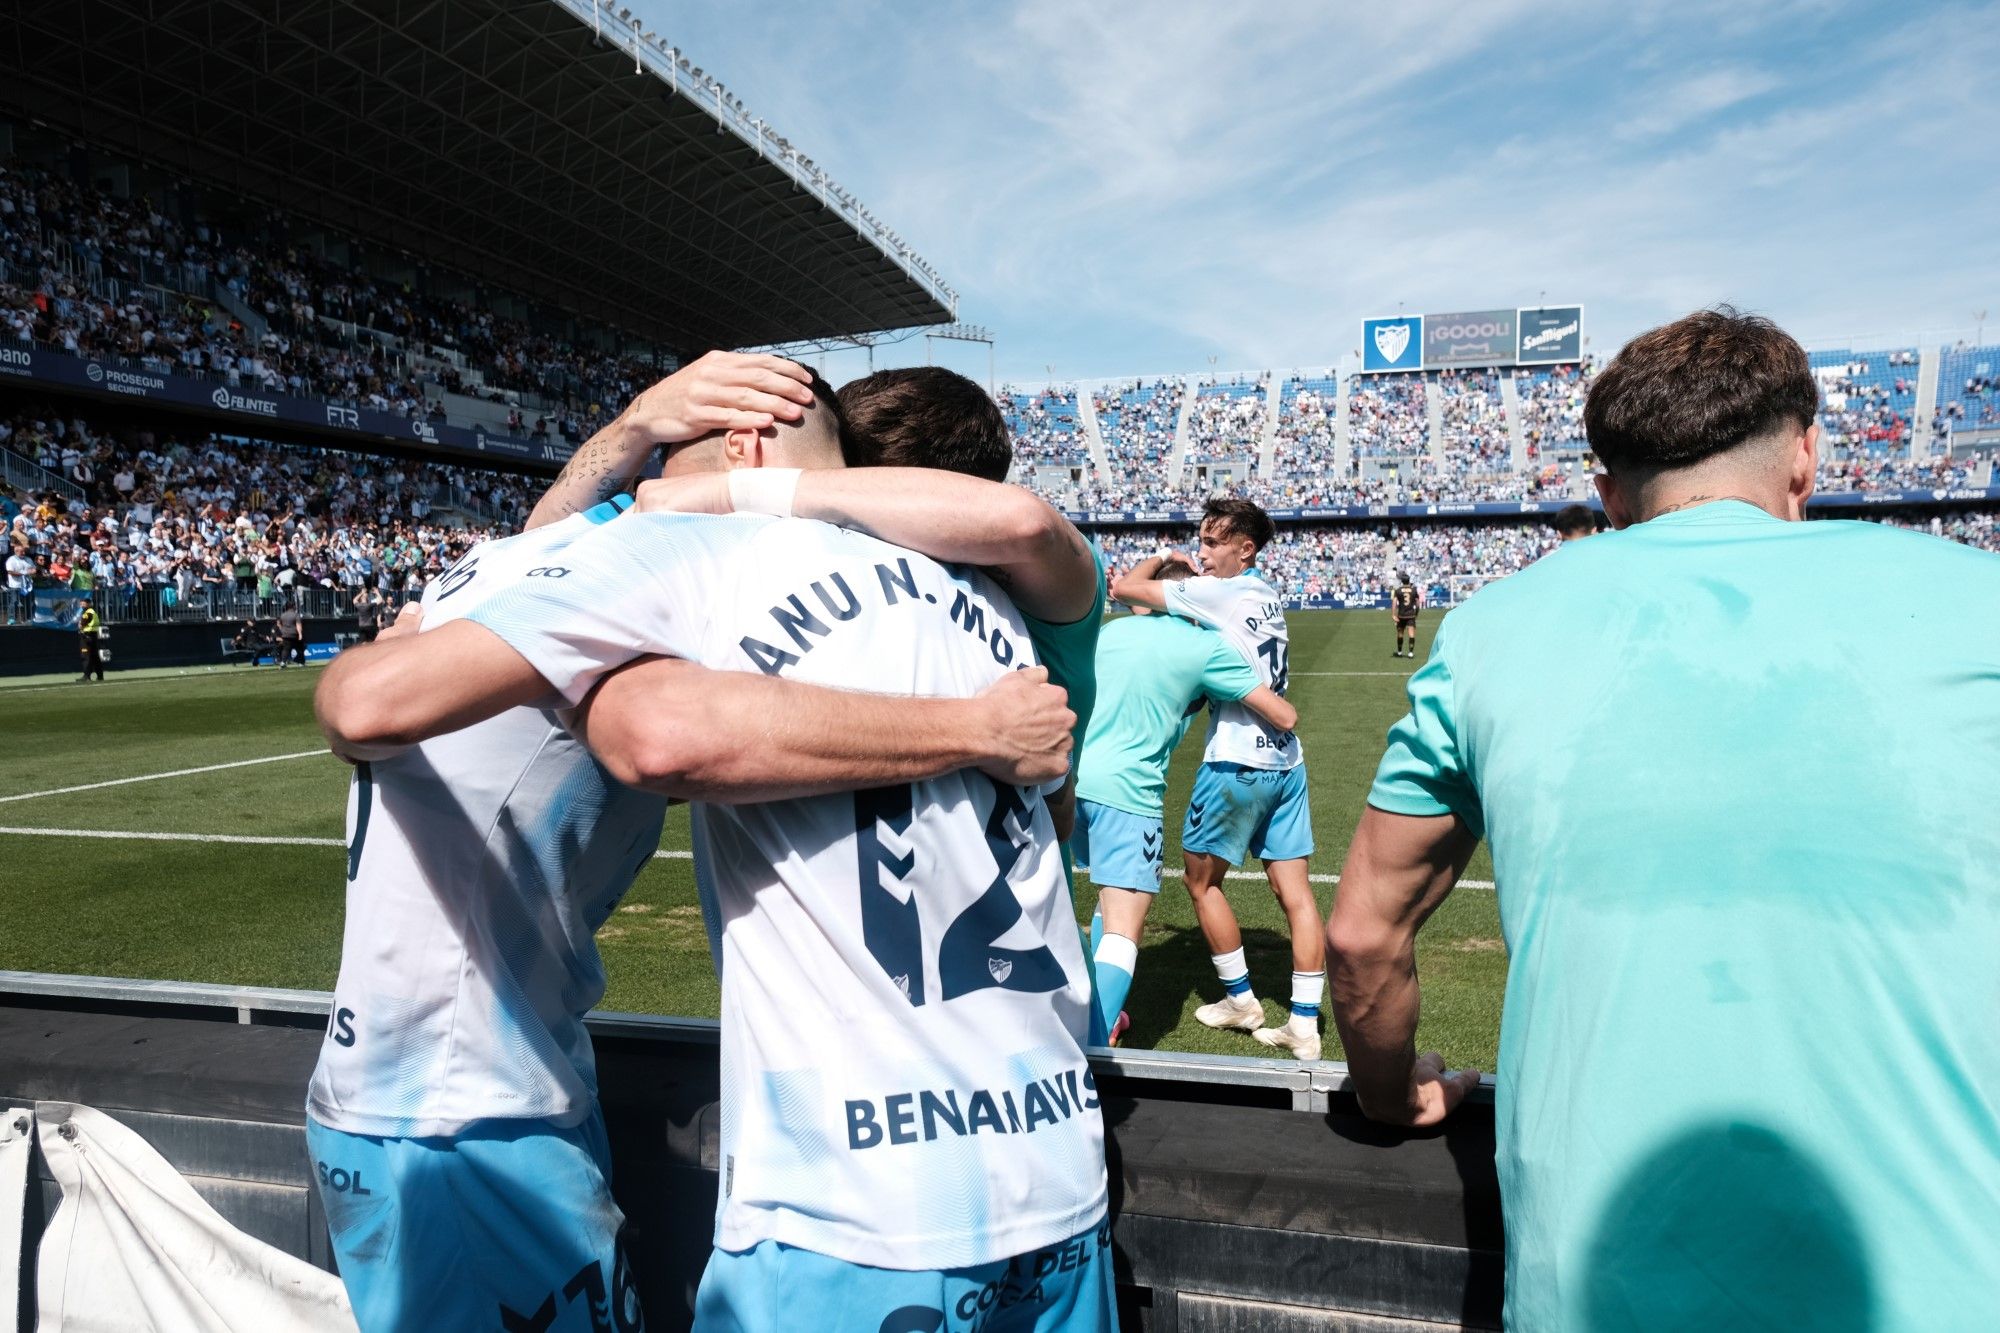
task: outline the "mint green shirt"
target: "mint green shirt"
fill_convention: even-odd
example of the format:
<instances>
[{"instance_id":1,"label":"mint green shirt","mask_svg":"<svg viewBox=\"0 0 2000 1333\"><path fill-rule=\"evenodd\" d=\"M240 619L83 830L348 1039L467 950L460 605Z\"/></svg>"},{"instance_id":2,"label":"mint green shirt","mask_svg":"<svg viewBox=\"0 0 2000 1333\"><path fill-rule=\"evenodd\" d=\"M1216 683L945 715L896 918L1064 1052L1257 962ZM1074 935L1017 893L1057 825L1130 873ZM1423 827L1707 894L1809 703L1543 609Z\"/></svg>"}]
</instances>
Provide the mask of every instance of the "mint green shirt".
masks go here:
<instances>
[{"instance_id":1,"label":"mint green shirt","mask_svg":"<svg viewBox=\"0 0 2000 1333\"><path fill-rule=\"evenodd\" d=\"M1084 740L1079 766L1077 797L1131 813L1158 817L1162 814L1168 762L1202 701L1236 702L1262 684L1257 671L1221 634L1168 614L1124 616L1105 625L1097 650L1098 706Z\"/></svg>"},{"instance_id":2,"label":"mint green shirt","mask_svg":"<svg viewBox=\"0 0 2000 1333\"><path fill-rule=\"evenodd\" d=\"M1527 570L1490 585L1445 618L1428 663L1410 680L1411 713L1392 729L1369 802L1392 813L1459 816L1490 839L1510 967L1499 1051L1498 1158L1506 1225L1510 1329L1993 1329L2000 1290L2000 558L1936 538L1856 521L1782 522L1740 501L1715 502L1562 547Z\"/></svg>"},{"instance_id":3,"label":"mint green shirt","mask_svg":"<svg viewBox=\"0 0 2000 1333\"><path fill-rule=\"evenodd\" d=\"M1106 601L1106 574L1102 553L1094 542L1090 544L1095 566L1095 587L1092 605L1084 616L1066 624L1038 620L1023 613L1023 618L1040 663L1048 669L1051 683L1067 689L1069 706L1078 718L1073 729L1074 755L1080 753L1096 698L1096 655Z\"/></svg>"}]
</instances>

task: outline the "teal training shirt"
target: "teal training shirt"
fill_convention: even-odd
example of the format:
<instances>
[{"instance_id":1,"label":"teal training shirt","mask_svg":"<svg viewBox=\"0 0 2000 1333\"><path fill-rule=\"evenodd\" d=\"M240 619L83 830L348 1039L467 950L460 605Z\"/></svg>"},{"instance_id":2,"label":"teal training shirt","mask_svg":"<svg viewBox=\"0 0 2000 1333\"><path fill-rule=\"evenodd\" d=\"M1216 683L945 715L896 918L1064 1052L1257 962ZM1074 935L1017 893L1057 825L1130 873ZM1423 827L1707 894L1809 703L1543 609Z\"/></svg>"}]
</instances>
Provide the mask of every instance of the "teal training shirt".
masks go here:
<instances>
[{"instance_id":1,"label":"teal training shirt","mask_svg":"<svg viewBox=\"0 0 2000 1333\"><path fill-rule=\"evenodd\" d=\"M1207 699L1227 703L1241 699L1262 684L1255 668L1220 634L1169 614L1127 616L1110 622L1103 630L1095 663L1100 691L1097 710L1083 744L1077 793L1080 798L1138 815L1162 815L1168 761L1191 721L1190 709Z\"/></svg>"},{"instance_id":2,"label":"teal training shirt","mask_svg":"<svg viewBox=\"0 0 2000 1333\"><path fill-rule=\"evenodd\" d=\"M1498 1058L1498 1159L1506 1228L1510 1329L1993 1329L2000 1275L2000 558L1932 537L1861 522L1784 523L1741 501L1709 503L1568 545L1475 595L1445 619L1428 662L1410 681L1411 713L1393 729L1369 802L1392 813L1461 816L1490 840L1510 966Z\"/></svg>"},{"instance_id":3,"label":"teal training shirt","mask_svg":"<svg viewBox=\"0 0 2000 1333\"><path fill-rule=\"evenodd\" d=\"M1023 613L1023 619L1042 665L1048 669L1051 682L1067 689L1069 706L1078 718L1073 728L1074 747L1072 755L1079 754L1096 699L1096 653L1106 605L1107 587L1104 558L1095 542L1089 543L1095 569L1095 585L1092 606L1084 616L1070 623L1045 622Z\"/></svg>"}]
</instances>

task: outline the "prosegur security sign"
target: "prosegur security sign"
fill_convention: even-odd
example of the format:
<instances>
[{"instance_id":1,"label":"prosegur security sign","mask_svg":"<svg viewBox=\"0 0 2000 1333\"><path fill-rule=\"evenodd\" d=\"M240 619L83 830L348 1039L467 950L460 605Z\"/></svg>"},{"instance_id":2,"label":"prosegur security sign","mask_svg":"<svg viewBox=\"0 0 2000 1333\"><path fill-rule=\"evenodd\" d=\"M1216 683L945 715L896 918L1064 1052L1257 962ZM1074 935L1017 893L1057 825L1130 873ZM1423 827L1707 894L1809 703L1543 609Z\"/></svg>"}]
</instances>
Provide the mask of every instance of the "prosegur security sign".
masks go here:
<instances>
[{"instance_id":1,"label":"prosegur security sign","mask_svg":"<svg viewBox=\"0 0 2000 1333\"><path fill-rule=\"evenodd\" d=\"M1420 370L1423 364L1423 317L1412 315L1364 320L1362 346L1363 371L1368 373Z\"/></svg>"}]
</instances>

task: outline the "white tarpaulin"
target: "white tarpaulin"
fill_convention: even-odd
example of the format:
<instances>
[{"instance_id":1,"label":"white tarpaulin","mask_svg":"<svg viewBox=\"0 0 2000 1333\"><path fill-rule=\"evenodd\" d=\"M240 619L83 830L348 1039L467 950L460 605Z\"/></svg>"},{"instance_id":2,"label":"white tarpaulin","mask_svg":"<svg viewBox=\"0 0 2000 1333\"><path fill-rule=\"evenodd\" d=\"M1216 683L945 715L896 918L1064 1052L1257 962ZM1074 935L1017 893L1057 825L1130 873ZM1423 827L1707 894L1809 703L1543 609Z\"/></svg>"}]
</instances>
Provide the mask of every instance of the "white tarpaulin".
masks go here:
<instances>
[{"instance_id":1,"label":"white tarpaulin","mask_svg":"<svg viewBox=\"0 0 2000 1333\"><path fill-rule=\"evenodd\" d=\"M140 1135L88 1106L45 1102L37 1104L39 1147L61 1192L60 1204L44 1229L37 1272L38 1333L287 1333L291 1330L353 1333L355 1324L339 1279L231 1227Z\"/></svg>"},{"instance_id":2,"label":"white tarpaulin","mask_svg":"<svg viewBox=\"0 0 2000 1333\"><path fill-rule=\"evenodd\" d=\"M23 1251L23 1230L28 1169L33 1139L34 1113L28 1108L6 1108L0 1111L0 1328L16 1333L16 1315L19 1308L20 1269Z\"/></svg>"}]
</instances>

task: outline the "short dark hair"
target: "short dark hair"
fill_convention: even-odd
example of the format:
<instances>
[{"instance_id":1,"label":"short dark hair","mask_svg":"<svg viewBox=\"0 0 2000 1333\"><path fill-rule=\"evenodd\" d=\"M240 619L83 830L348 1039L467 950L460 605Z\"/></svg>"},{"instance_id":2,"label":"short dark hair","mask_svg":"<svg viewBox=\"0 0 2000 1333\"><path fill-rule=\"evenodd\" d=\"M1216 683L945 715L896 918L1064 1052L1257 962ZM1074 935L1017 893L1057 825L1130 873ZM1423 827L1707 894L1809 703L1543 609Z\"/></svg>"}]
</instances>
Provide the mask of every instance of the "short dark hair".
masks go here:
<instances>
[{"instance_id":1,"label":"short dark hair","mask_svg":"<svg viewBox=\"0 0 2000 1333\"><path fill-rule=\"evenodd\" d=\"M1215 521L1226 535L1247 537L1260 553L1272 541L1275 531L1272 520L1262 507L1249 500L1232 497L1214 497L1207 501L1203 510L1202 525Z\"/></svg>"},{"instance_id":2,"label":"short dark hair","mask_svg":"<svg viewBox=\"0 0 2000 1333\"><path fill-rule=\"evenodd\" d=\"M1595 517L1586 506L1579 504L1572 504L1559 511L1554 520L1554 527L1560 535L1567 536L1573 533L1589 534L1595 531L1596 525Z\"/></svg>"},{"instance_id":3,"label":"short dark hair","mask_svg":"<svg viewBox=\"0 0 2000 1333\"><path fill-rule=\"evenodd\" d=\"M1583 409L1589 446L1611 473L1652 473L1686 467L1791 426L1806 430L1818 414L1819 394L1805 351L1795 339L1764 317L1742 314L1727 305L1694 313L1636 337L1594 378Z\"/></svg>"},{"instance_id":4,"label":"short dark hair","mask_svg":"<svg viewBox=\"0 0 2000 1333\"><path fill-rule=\"evenodd\" d=\"M850 443L849 466L897 466L934 468L1004 482L1013 461L1012 439L997 402L973 380L941 367L913 367L880 371L844 385L839 392Z\"/></svg>"}]
</instances>

